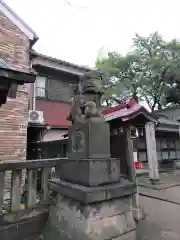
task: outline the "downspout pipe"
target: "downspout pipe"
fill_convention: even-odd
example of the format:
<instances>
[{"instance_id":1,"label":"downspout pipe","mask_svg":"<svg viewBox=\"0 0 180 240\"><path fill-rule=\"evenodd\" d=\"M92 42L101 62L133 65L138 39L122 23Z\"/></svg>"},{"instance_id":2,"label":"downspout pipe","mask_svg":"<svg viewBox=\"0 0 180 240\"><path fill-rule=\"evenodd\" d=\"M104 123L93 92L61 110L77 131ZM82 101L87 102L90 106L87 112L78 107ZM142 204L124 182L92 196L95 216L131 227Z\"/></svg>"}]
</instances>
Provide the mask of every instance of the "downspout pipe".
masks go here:
<instances>
[{"instance_id":1,"label":"downspout pipe","mask_svg":"<svg viewBox=\"0 0 180 240\"><path fill-rule=\"evenodd\" d=\"M32 110L36 110L36 84L34 81L32 88L33 91L31 92L33 92L32 97Z\"/></svg>"}]
</instances>

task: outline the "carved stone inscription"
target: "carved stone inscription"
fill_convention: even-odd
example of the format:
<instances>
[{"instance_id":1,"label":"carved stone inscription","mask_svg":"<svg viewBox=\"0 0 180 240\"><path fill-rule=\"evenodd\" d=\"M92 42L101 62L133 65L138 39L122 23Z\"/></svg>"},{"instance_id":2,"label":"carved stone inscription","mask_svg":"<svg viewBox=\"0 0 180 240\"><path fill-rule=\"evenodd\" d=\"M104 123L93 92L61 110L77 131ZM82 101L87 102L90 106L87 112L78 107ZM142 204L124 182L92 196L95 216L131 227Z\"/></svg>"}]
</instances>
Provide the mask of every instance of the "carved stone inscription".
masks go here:
<instances>
[{"instance_id":1,"label":"carved stone inscription","mask_svg":"<svg viewBox=\"0 0 180 240\"><path fill-rule=\"evenodd\" d=\"M84 148L85 141L84 137L84 133L80 130L76 130L72 136L72 151L75 152L82 152Z\"/></svg>"}]
</instances>

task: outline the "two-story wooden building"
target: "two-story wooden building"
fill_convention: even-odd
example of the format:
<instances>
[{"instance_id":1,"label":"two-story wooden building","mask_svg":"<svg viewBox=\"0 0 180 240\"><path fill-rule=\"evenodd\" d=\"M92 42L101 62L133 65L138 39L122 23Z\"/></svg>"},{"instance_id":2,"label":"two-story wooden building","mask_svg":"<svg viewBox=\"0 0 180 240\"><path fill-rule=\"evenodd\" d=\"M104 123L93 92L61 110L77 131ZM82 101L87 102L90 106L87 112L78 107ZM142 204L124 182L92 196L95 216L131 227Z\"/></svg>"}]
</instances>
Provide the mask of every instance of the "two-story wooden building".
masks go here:
<instances>
[{"instance_id":1,"label":"two-story wooden building","mask_svg":"<svg viewBox=\"0 0 180 240\"><path fill-rule=\"evenodd\" d=\"M84 66L80 66L64 61L40 54L32 50L32 66L37 75L36 79L36 83L31 85L31 89L29 97L29 114L28 137L28 149L29 154L28 154L27 158L33 158L36 156L43 157L43 152L32 154L33 145L30 143L39 142L43 144L45 151L51 148L49 157L57 156L57 151L59 151L59 140L63 139L65 134L67 133L68 127L72 125L67 119L71 106L72 102L73 92L74 87L78 82L80 77L86 72L91 70L93 70L89 68ZM66 152L65 148L63 152Z\"/></svg>"}]
</instances>

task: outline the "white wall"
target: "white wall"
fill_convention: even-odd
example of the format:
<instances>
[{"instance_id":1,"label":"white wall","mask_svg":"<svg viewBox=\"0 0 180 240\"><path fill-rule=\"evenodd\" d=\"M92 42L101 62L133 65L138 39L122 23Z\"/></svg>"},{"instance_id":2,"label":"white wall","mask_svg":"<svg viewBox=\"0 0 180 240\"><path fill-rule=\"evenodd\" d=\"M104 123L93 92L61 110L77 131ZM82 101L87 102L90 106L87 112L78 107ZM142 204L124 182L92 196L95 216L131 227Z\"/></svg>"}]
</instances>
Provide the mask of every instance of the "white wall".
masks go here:
<instances>
[{"instance_id":1,"label":"white wall","mask_svg":"<svg viewBox=\"0 0 180 240\"><path fill-rule=\"evenodd\" d=\"M65 130L55 129L51 129L44 135L43 140L44 142L51 141L60 140L64 138L63 135L67 133L69 131Z\"/></svg>"}]
</instances>

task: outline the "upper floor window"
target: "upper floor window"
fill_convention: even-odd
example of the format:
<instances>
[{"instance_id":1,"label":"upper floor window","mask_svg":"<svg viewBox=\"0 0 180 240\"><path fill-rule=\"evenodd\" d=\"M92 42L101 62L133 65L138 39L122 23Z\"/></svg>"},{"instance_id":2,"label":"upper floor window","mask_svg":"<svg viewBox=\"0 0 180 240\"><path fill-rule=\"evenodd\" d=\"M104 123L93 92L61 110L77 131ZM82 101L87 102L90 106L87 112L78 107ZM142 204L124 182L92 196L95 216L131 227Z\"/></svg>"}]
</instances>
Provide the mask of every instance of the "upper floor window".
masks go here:
<instances>
[{"instance_id":1,"label":"upper floor window","mask_svg":"<svg viewBox=\"0 0 180 240\"><path fill-rule=\"evenodd\" d=\"M50 78L47 83L47 96L49 100L56 101L69 102L72 94L71 93L71 85L69 81Z\"/></svg>"},{"instance_id":2,"label":"upper floor window","mask_svg":"<svg viewBox=\"0 0 180 240\"><path fill-rule=\"evenodd\" d=\"M65 79L59 80L61 79L48 78L44 76L37 76L36 79L36 96L38 97L45 98L49 100L60 102L68 102L72 101L72 84L67 80L69 79Z\"/></svg>"},{"instance_id":3,"label":"upper floor window","mask_svg":"<svg viewBox=\"0 0 180 240\"><path fill-rule=\"evenodd\" d=\"M42 76L37 76L36 79L36 96L39 97L44 97L42 98L46 97L46 77Z\"/></svg>"}]
</instances>

